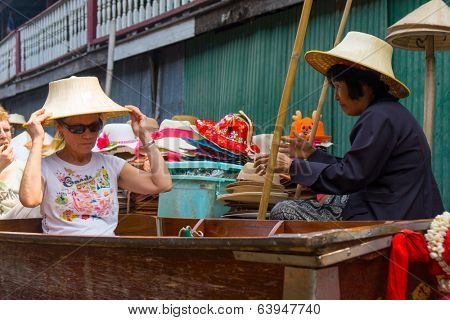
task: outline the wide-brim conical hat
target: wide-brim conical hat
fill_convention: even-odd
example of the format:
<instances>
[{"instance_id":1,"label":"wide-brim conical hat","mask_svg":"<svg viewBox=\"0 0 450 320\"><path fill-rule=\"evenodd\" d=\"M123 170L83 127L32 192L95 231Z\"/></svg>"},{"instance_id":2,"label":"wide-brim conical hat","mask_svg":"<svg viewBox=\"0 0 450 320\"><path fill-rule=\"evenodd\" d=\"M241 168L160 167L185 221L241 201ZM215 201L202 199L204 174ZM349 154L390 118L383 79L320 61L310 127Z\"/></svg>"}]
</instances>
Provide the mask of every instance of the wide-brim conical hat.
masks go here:
<instances>
[{"instance_id":1,"label":"wide-brim conical hat","mask_svg":"<svg viewBox=\"0 0 450 320\"><path fill-rule=\"evenodd\" d=\"M349 32L343 40L334 48L329 51L321 51L315 50L306 52L305 59L314 69L325 75L330 68L335 65L340 64L362 69L374 71L380 74L380 80L389 85L389 93L398 98L402 98L407 97L410 93L409 88L395 77L392 67L392 57L393 49L391 45L384 41L378 38L368 34L357 32Z\"/></svg>"},{"instance_id":2,"label":"wide-brim conical hat","mask_svg":"<svg viewBox=\"0 0 450 320\"><path fill-rule=\"evenodd\" d=\"M426 3L410 13L387 29L387 34L386 41L396 47L412 50L425 50L426 36L434 36L434 50L450 50L450 8L443 0L433 0Z\"/></svg>"},{"instance_id":3,"label":"wide-brim conical hat","mask_svg":"<svg viewBox=\"0 0 450 320\"><path fill-rule=\"evenodd\" d=\"M54 120L73 116L89 114L101 114L103 119L127 116L130 111L116 103L107 96L102 89L98 80L96 77L77 77L73 76L69 78L50 82L49 87L49 92L43 108L46 112L51 113L51 117L43 124L48 125L52 124Z\"/></svg>"}]
</instances>

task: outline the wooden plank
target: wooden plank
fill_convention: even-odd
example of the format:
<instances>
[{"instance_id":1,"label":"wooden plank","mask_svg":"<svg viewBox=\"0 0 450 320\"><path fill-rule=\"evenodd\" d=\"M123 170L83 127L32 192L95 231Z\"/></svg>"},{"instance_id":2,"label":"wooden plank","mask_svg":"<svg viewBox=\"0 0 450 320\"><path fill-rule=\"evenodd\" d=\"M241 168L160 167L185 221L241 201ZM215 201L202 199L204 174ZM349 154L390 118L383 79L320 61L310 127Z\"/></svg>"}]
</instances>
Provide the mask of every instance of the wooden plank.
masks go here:
<instances>
[{"instance_id":1,"label":"wooden plank","mask_svg":"<svg viewBox=\"0 0 450 320\"><path fill-rule=\"evenodd\" d=\"M115 231L116 236L157 236L156 227L156 217L146 215L130 214L127 215L119 215L119 221L118 226Z\"/></svg>"},{"instance_id":2,"label":"wooden plank","mask_svg":"<svg viewBox=\"0 0 450 320\"><path fill-rule=\"evenodd\" d=\"M230 219L205 219L204 237L209 237L267 237L278 222L273 220L263 221L248 220L244 221L237 219L236 220Z\"/></svg>"},{"instance_id":3,"label":"wooden plank","mask_svg":"<svg viewBox=\"0 0 450 320\"><path fill-rule=\"evenodd\" d=\"M44 247L31 243L26 244L5 242L0 242L0 250L2 257L0 264L0 299L7 299L220 299L281 299L283 284L283 266L262 264L258 265L241 261L236 261L230 251L218 250L196 250L188 249L180 250L129 248L79 247L52 245Z\"/></svg>"},{"instance_id":4,"label":"wooden plank","mask_svg":"<svg viewBox=\"0 0 450 320\"><path fill-rule=\"evenodd\" d=\"M96 37L97 14L97 1L95 0L88 0L87 7L87 43L88 45L92 45L94 40Z\"/></svg>"},{"instance_id":5,"label":"wooden plank","mask_svg":"<svg viewBox=\"0 0 450 320\"><path fill-rule=\"evenodd\" d=\"M125 41L117 44L114 55L114 61L122 60L123 59L159 48L184 40L191 38L195 36L195 19L192 18L187 20L171 25L166 28L160 29L137 37L131 40Z\"/></svg>"},{"instance_id":6,"label":"wooden plank","mask_svg":"<svg viewBox=\"0 0 450 320\"><path fill-rule=\"evenodd\" d=\"M334 267L319 269L296 268L290 267L285 267L283 293L283 299L292 300L336 300L340 298L339 272L338 267Z\"/></svg>"},{"instance_id":7,"label":"wooden plank","mask_svg":"<svg viewBox=\"0 0 450 320\"><path fill-rule=\"evenodd\" d=\"M255 252L235 252L235 258L238 260L265 263L271 263L310 268L321 268L335 265L342 262L380 250L390 247L391 243L391 237L383 237L376 240L360 242L350 247L341 248L321 255L298 255L273 253Z\"/></svg>"},{"instance_id":8,"label":"wooden plank","mask_svg":"<svg viewBox=\"0 0 450 320\"><path fill-rule=\"evenodd\" d=\"M15 55L16 73L16 77L21 71L21 53L20 36L20 32L17 32L16 30L15 35L16 39L15 40Z\"/></svg>"},{"instance_id":9,"label":"wooden plank","mask_svg":"<svg viewBox=\"0 0 450 320\"><path fill-rule=\"evenodd\" d=\"M6 90L0 89L0 96L7 97L35 89L42 86L47 86L49 82L59 79L66 78L74 74L106 64L106 48L91 52L78 57L74 57L69 60L56 65L52 68L44 70L35 74L27 76L23 76L22 80L5 88Z\"/></svg>"},{"instance_id":10,"label":"wooden plank","mask_svg":"<svg viewBox=\"0 0 450 320\"><path fill-rule=\"evenodd\" d=\"M0 232L14 232L35 233L42 233L42 222L41 224L42 219L37 218L35 219L24 219L4 220L0 220Z\"/></svg>"},{"instance_id":11,"label":"wooden plank","mask_svg":"<svg viewBox=\"0 0 450 320\"><path fill-rule=\"evenodd\" d=\"M233 1L213 11L198 16L196 19L195 33L199 34L234 24L239 23L256 16L288 7L293 5L297 5L304 1L298 0L279 0L275 1L271 0L243 0L239 1Z\"/></svg>"}]
</instances>

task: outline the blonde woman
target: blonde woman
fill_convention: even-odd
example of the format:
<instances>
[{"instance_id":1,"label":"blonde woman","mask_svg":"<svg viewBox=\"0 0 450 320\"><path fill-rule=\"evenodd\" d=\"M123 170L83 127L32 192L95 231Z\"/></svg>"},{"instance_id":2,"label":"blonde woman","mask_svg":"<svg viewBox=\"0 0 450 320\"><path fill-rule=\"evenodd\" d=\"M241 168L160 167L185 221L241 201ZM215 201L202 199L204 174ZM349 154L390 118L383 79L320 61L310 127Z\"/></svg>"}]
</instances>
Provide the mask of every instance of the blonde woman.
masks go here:
<instances>
[{"instance_id":1,"label":"blonde woman","mask_svg":"<svg viewBox=\"0 0 450 320\"><path fill-rule=\"evenodd\" d=\"M42 223L44 233L101 236L113 236L118 222L118 204L117 193L118 187L140 194L154 194L169 191L173 185L163 158L151 138L145 123L146 118L137 107L129 106L125 108L115 105L104 107L113 102L104 95L97 82L85 79L88 83L85 87L81 78L70 79L63 80L64 103L70 105L72 99L66 100L71 94L76 108L66 108L79 114L66 116L62 113L55 119L55 115L41 109L32 114L27 124L27 130L32 139L32 145L20 188L20 199L25 206L30 207L41 205ZM142 142L142 147L150 160L150 172L139 170L118 157L92 152L99 132L103 124L103 116L107 116L113 110L127 110L131 115L133 132ZM63 149L46 158L40 159L44 137L43 123L53 116L58 134L65 140ZM50 96L44 107L55 112L67 112L58 108L61 102L53 103ZM83 93L90 98L81 103ZM97 91L91 88L98 85ZM99 96L99 103L94 98ZM99 113L91 113L97 109ZM59 98L62 94L55 94Z\"/></svg>"}]
</instances>

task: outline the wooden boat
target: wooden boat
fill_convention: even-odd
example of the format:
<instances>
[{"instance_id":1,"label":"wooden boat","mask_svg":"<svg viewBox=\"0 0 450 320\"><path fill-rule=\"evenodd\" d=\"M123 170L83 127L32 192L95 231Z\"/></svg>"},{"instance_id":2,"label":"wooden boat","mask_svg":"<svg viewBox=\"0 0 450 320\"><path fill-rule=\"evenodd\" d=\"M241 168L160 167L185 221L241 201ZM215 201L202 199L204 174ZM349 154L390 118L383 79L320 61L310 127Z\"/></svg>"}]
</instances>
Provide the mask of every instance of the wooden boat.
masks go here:
<instances>
[{"instance_id":1,"label":"wooden boat","mask_svg":"<svg viewBox=\"0 0 450 320\"><path fill-rule=\"evenodd\" d=\"M270 221L209 219L185 219L161 218L145 215L121 215L116 237L103 237L59 236L42 234L40 219L0 221L0 293L2 299L377 299L385 297L385 292L391 236L404 228L415 230L427 230L430 220L407 221L335 222ZM420 282L433 286L433 281L421 265L411 269L409 296L428 290ZM187 226L203 233L203 238L184 238L178 236L181 228Z\"/></svg>"}]
</instances>

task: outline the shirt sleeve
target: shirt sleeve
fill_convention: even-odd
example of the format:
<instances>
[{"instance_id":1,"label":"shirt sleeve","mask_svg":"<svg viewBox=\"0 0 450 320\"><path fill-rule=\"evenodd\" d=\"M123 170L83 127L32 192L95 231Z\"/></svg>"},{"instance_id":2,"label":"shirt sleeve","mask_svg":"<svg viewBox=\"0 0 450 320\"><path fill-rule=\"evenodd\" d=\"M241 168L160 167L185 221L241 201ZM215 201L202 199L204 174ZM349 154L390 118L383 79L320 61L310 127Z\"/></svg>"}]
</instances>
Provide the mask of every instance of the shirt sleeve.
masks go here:
<instances>
[{"instance_id":1,"label":"shirt sleeve","mask_svg":"<svg viewBox=\"0 0 450 320\"><path fill-rule=\"evenodd\" d=\"M108 163L114 174L118 177L124 166L126 162L127 161L123 159L115 156L113 155L104 155L105 159Z\"/></svg>"},{"instance_id":2,"label":"shirt sleeve","mask_svg":"<svg viewBox=\"0 0 450 320\"><path fill-rule=\"evenodd\" d=\"M356 192L372 182L378 177L386 162L389 158L395 144L394 129L392 124L387 117L373 111L369 111L359 119L352 132L353 142L351 148L340 161L333 163L321 163L308 160L295 159L290 168L290 172L293 182L310 187L316 191L331 194L348 194Z\"/></svg>"},{"instance_id":3,"label":"shirt sleeve","mask_svg":"<svg viewBox=\"0 0 450 320\"><path fill-rule=\"evenodd\" d=\"M316 162L321 163L330 164L334 164L342 160L342 158L339 158L320 150L316 150L308 157L308 161Z\"/></svg>"}]
</instances>

